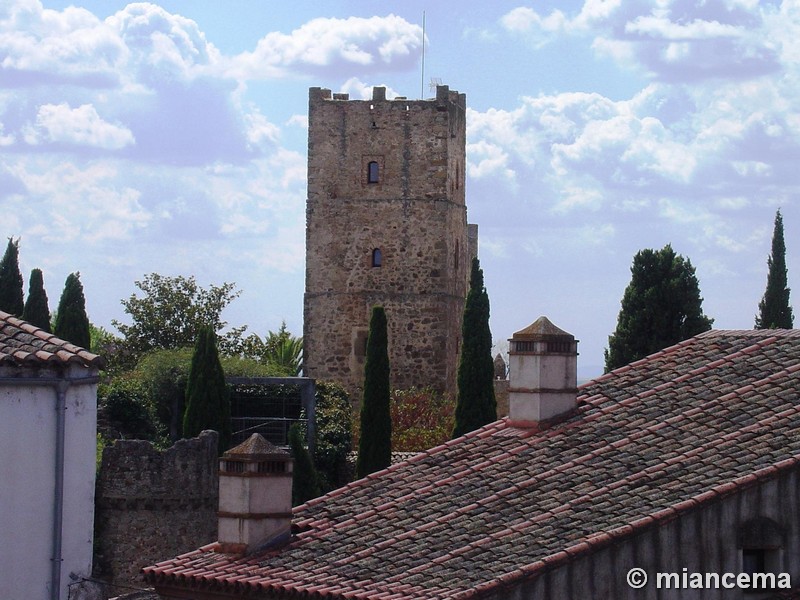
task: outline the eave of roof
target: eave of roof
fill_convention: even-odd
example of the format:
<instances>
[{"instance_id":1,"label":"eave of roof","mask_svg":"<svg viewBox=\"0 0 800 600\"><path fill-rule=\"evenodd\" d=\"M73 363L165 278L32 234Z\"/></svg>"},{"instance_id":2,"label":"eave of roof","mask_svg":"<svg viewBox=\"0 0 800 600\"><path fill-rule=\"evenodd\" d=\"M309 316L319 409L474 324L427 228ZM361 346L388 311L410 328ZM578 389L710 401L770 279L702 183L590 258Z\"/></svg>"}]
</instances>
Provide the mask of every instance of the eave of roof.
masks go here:
<instances>
[{"instance_id":1,"label":"eave of roof","mask_svg":"<svg viewBox=\"0 0 800 600\"><path fill-rule=\"evenodd\" d=\"M18 366L36 366L77 364L85 367L101 369L107 364L104 358L63 340L45 331L7 313L0 311L0 365L7 364Z\"/></svg>"},{"instance_id":2,"label":"eave of roof","mask_svg":"<svg viewBox=\"0 0 800 600\"><path fill-rule=\"evenodd\" d=\"M490 594L501 586L513 585L625 537L633 535L798 466L800 455L800 331L707 332L581 386L577 413L545 430L517 429L504 419L296 508L293 540L280 550L248 557L220 554L214 544L143 570L151 583L233 591L269 590L286 598L374 598L379 591L392 598L472 598Z\"/></svg>"}]
</instances>

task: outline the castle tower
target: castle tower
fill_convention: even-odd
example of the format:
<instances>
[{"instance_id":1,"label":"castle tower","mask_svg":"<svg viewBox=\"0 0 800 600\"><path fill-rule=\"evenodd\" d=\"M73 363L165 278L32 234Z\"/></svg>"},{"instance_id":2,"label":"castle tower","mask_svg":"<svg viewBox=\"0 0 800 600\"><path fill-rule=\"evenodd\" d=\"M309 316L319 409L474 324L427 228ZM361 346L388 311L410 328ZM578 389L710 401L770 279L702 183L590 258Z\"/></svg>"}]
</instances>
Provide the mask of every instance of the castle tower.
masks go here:
<instances>
[{"instance_id":1,"label":"castle tower","mask_svg":"<svg viewBox=\"0 0 800 600\"><path fill-rule=\"evenodd\" d=\"M412 101L402 98L386 100L384 87L374 87L372 100L350 100L347 94L331 94L330 90L312 87L309 92L308 185L306 247L306 285L304 301L304 372L310 377L340 381L356 400L363 386L363 371L370 313L373 305L383 305L387 315L393 388L429 385L442 391L454 391L463 307L467 290L471 259L477 251L477 226L467 225L464 185L465 177L465 95L438 85L435 99Z\"/></svg>"}]
</instances>

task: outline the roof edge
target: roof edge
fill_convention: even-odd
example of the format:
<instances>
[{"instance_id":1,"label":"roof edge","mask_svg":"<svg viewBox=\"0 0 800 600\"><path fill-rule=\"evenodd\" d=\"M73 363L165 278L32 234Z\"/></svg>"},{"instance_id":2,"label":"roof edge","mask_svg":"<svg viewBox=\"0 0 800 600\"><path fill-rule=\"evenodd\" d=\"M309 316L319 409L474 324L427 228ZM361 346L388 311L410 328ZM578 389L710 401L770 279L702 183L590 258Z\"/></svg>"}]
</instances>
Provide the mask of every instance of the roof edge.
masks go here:
<instances>
[{"instance_id":1,"label":"roof edge","mask_svg":"<svg viewBox=\"0 0 800 600\"><path fill-rule=\"evenodd\" d=\"M722 483L693 497L640 518L633 522L605 532L597 532L581 540L564 550L535 562L521 567L510 573L480 585L462 594L456 595L454 599L462 600L481 597L484 593L497 591L499 588L517 584L524 579L528 579L562 565L568 561L599 550L617 541L643 532L649 528L667 523L690 511L702 508L716 501L721 500L739 491L766 481L800 466L800 455L793 456L733 480Z\"/></svg>"}]
</instances>

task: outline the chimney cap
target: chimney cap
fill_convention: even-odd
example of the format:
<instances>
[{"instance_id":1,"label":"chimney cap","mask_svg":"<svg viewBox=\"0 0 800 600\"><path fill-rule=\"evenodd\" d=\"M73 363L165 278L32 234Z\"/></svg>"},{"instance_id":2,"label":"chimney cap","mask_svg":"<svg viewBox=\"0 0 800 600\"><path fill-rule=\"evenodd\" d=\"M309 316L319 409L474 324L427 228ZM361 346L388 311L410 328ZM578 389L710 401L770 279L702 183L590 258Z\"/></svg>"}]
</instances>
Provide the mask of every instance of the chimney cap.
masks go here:
<instances>
[{"instance_id":1,"label":"chimney cap","mask_svg":"<svg viewBox=\"0 0 800 600\"><path fill-rule=\"evenodd\" d=\"M252 460L260 461L267 460L287 460L291 458L289 453L277 447L267 440L260 434L254 433L244 442L235 447L228 450L223 454L223 458L229 459Z\"/></svg>"},{"instance_id":2,"label":"chimney cap","mask_svg":"<svg viewBox=\"0 0 800 600\"><path fill-rule=\"evenodd\" d=\"M546 316L540 316L536 321L527 327L513 334L511 340L516 341L574 341L575 339L573 335L557 327Z\"/></svg>"}]
</instances>

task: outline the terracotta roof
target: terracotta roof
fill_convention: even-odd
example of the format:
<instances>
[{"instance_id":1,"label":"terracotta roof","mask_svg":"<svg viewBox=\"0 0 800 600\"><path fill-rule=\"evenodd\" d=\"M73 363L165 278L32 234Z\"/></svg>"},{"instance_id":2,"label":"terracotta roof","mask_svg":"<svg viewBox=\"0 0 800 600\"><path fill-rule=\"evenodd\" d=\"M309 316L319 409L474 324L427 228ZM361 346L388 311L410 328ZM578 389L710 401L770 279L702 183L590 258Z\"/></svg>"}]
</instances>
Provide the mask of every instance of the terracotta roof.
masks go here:
<instances>
[{"instance_id":1,"label":"terracotta roof","mask_svg":"<svg viewBox=\"0 0 800 600\"><path fill-rule=\"evenodd\" d=\"M5 312L0 311L0 364L29 365L59 364L63 365L75 363L88 367L101 368L105 367L105 359L86 350L63 340Z\"/></svg>"},{"instance_id":2,"label":"terracotta roof","mask_svg":"<svg viewBox=\"0 0 800 600\"><path fill-rule=\"evenodd\" d=\"M294 538L284 547L244 558L219 552L215 544L144 569L148 583L241 593L268 593L277 598L329 598L442 599L480 597L566 561L793 468L800 463L800 331L711 331L596 379L579 388L579 408L565 420L542 430L514 428L506 418L298 507L294 512Z\"/></svg>"},{"instance_id":3,"label":"terracotta roof","mask_svg":"<svg viewBox=\"0 0 800 600\"><path fill-rule=\"evenodd\" d=\"M261 435L257 433L253 433L249 438L237 446L228 450L223 454L223 458L234 458L253 461L274 459L283 460L287 460L291 458L289 453L277 447L267 440Z\"/></svg>"},{"instance_id":4,"label":"terracotta roof","mask_svg":"<svg viewBox=\"0 0 800 600\"><path fill-rule=\"evenodd\" d=\"M541 316L535 322L523 329L514 333L512 337L513 340L528 340L541 341L554 338L561 338L575 340L573 335L555 326L546 316Z\"/></svg>"}]
</instances>

